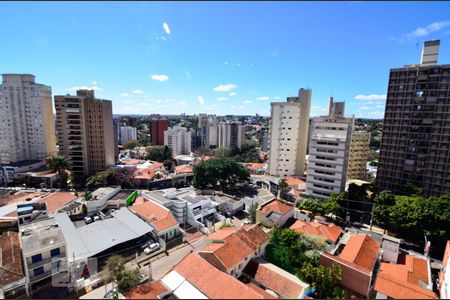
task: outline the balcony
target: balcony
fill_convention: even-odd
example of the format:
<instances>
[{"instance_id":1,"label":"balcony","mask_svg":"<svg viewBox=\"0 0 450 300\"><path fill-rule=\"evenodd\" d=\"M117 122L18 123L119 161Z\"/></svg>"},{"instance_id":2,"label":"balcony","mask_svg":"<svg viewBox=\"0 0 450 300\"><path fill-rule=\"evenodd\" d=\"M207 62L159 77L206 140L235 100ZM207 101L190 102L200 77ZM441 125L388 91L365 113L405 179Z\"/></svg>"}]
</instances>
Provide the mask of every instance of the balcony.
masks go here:
<instances>
[{"instance_id":1,"label":"balcony","mask_svg":"<svg viewBox=\"0 0 450 300\"><path fill-rule=\"evenodd\" d=\"M65 253L59 253L61 254L51 257L49 257L47 258L36 262L28 265L29 270L30 269L33 269L39 266L52 262L53 260L57 260L63 257L65 257Z\"/></svg>"},{"instance_id":2,"label":"balcony","mask_svg":"<svg viewBox=\"0 0 450 300\"><path fill-rule=\"evenodd\" d=\"M32 283L36 281L38 281L47 277L51 276L53 272L53 270L49 270L37 275L35 275L31 273L30 276L30 283Z\"/></svg>"}]
</instances>

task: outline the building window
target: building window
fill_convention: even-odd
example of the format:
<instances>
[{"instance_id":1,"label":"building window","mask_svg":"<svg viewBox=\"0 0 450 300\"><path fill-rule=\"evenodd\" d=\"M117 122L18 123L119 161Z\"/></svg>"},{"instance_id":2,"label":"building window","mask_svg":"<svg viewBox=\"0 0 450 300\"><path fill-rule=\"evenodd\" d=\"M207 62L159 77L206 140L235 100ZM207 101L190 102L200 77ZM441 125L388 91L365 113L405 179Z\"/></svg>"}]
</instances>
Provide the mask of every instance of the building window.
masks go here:
<instances>
[{"instance_id":1,"label":"building window","mask_svg":"<svg viewBox=\"0 0 450 300\"><path fill-rule=\"evenodd\" d=\"M39 267L33 270L34 277L35 276L37 276L43 273L44 273L44 269L42 265L41 267Z\"/></svg>"},{"instance_id":2,"label":"building window","mask_svg":"<svg viewBox=\"0 0 450 300\"><path fill-rule=\"evenodd\" d=\"M32 259L32 263L36 263L40 261L42 261L42 254L35 254L37 255L34 255L30 258Z\"/></svg>"},{"instance_id":3,"label":"building window","mask_svg":"<svg viewBox=\"0 0 450 300\"><path fill-rule=\"evenodd\" d=\"M59 270L61 265L61 263L58 259L58 261L52 262L52 270Z\"/></svg>"},{"instance_id":4,"label":"building window","mask_svg":"<svg viewBox=\"0 0 450 300\"><path fill-rule=\"evenodd\" d=\"M54 250L53 248L50 252L51 256L52 257L60 255L60 248L56 248Z\"/></svg>"}]
</instances>

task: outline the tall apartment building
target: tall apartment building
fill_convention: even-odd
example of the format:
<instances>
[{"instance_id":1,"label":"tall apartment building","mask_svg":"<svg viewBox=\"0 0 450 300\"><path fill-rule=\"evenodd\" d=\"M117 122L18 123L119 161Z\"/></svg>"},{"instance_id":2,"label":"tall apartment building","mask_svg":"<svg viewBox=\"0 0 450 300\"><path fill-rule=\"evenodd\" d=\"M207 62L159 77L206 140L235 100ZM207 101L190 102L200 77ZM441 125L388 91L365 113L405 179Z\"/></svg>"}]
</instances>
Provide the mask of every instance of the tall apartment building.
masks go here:
<instances>
[{"instance_id":1,"label":"tall apartment building","mask_svg":"<svg viewBox=\"0 0 450 300\"><path fill-rule=\"evenodd\" d=\"M218 147L229 147L234 146L240 149L244 140L244 129L240 122L220 122L218 125Z\"/></svg>"},{"instance_id":2,"label":"tall apartment building","mask_svg":"<svg viewBox=\"0 0 450 300\"><path fill-rule=\"evenodd\" d=\"M331 193L339 193L344 191L347 177L348 162L353 128L354 122L353 118L348 118L344 117L345 102L334 102L332 97L330 97L329 106L329 115L312 118L308 165L306 194L309 196L323 199L328 198Z\"/></svg>"},{"instance_id":3,"label":"tall apartment building","mask_svg":"<svg viewBox=\"0 0 450 300\"><path fill-rule=\"evenodd\" d=\"M150 124L151 140L151 144L154 145L160 145L160 146L164 145L164 132L169 129L168 128L168 120L166 119L156 119L156 118L151 120Z\"/></svg>"},{"instance_id":4,"label":"tall apartment building","mask_svg":"<svg viewBox=\"0 0 450 300\"><path fill-rule=\"evenodd\" d=\"M376 184L378 191L390 190L396 193L403 193L405 187L409 182L423 189L423 193L428 196L435 196L450 192L450 152L450 110L450 65L437 65L440 41L425 41L420 64L408 65L401 68L392 68L390 72L379 160Z\"/></svg>"},{"instance_id":5,"label":"tall apartment building","mask_svg":"<svg viewBox=\"0 0 450 300\"><path fill-rule=\"evenodd\" d=\"M119 118L120 122L121 125L125 126L136 127L137 129L138 125L138 119L135 117L124 116ZM123 125L124 124L126 125Z\"/></svg>"},{"instance_id":6,"label":"tall apartment building","mask_svg":"<svg viewBox=\"0 0 450 300\"><path fill-rule=\"evenodd\" d=\"M191 144L191 132L184 127L175 126L177 127L169 128L164 133L164 145L172 149L173 156L184 154L188 154L192 151Z\"/></svg>"},{"instance_id":7,"label":"tall apartment building","mask_svg":"<svg viewBox=\"0 0 450 300\"><path fill-rule=\"evenodd\" d=\"M70 160L70 171L85 177L92 175L105 169L115 164L114 135L112 115L112 102L109 100L96 99L92 90L78 90L76 96L67 95L65 96L55 96L55 106L56 110L59 152Z\"/></svg>"},{"instance_id":8,"label":"tall apartment building","mask_svg":"<svg viewBox=\"0 0 450 300\"><path fill-rule=\"evenodd\" d=\"M288 97L286 102L275 102L271 103L271 117L269 127L269 152L268 171L270 175L277 176L304 176L306 161L306 155L309 119L312 90L301 88L297 97Z\"/></svg>"},{"instance_id":9,"label":"tall apartment building","mask_svg":"<svg viewBox=\"0 0 450 300\"><path fill-rule=\"evenodd\" d=\"M28 160L43 160L47 155L56 153L56 140L54 126L54 119L52 107L52 101L51 88L45 85L36 83L34 75L26 74L3 74L0 90L0 163L5 164L10 164Z\"/></svg>"},{"instance_id":10,"label":"tall apartment building","mask_svg":"<svg viewBox=\"0 0 450 300\"><path fill-rule=\"evenodd\" d=\"M218 118L214 115L200 114L198 118L198 135L200 140L198 146L207 148L211 146L218 146Z\"/></svg>"},{"instance_id":11,"label":"tall apartment building","mask_svg":"<svg viewBox=\"0 0 450 300\"><path fill-rule=\"evenodd\" d=\"M134 127L128 126L127 126L120 127L121 144L123 145L128 142L131 141L136 141L137 139L137 129Z\"/></svg>"},{"instance_id":12,"label":"tall apartment building","mask_svg":"<svg viewBox=\"0 0 450 300\"><path fill-rule=\"evenodd\" d=\"M352 135L351 142L350 152L349 157L349 163L347 175L347 179L353 179L366 180L366 174L367 162L369 154L369 148L371 133L364 131L354 131Z\"/></svg>"}]
</instances>

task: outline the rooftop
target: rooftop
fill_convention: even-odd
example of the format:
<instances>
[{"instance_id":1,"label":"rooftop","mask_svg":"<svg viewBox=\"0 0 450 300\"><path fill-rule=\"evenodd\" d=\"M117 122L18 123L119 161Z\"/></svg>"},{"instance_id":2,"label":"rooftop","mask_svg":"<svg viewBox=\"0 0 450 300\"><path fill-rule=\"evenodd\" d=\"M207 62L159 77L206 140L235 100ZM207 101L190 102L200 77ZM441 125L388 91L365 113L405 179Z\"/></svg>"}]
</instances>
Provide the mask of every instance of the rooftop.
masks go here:
<instances>
[{"instance_id":1,"label":"rooftop","mask_svg":"<svg viewBox=\"0 0 450 300\"><path fill-rule=\"evenodd\" d=\"M33 222L25 225L21 225L20 230L21 237L22 243L22 251L24 255L30 252L48 247L52 245L57 245L64 244L65 241L60 227L54 218L47 218L42 220ZM68 215L64 213L64 215Z\"/></svg>"},{"instance_id":2,"label":"rooftop","mask_svg":"<svg viewBox=\"0 0 450 300\"><path fill-rule=\"evenodd\" d=\"M128 299L160 299L166 294L170 293L170 290L160 281L153 281L151 282L145 283L137 286L123 293L124 296Z\"/></svg>"},{"instance_id":3,"label":"rooftop","mask_svg":"<svg viewBox=\"0 0 450 300\"><path fill-rule=\"evenodd\" d=\"M351 237L342 251L338 257L344 260L353 263L368 270L372 271L378 258L378 256L380 249L380 245L372 238L366 234L362 234Z\"/></svg>"},{"instance_id":4,"label":"rooftop","mask_svg":"<svg viewBox=\"0 0 450 300\"><path fill-rule=\"evenodd\" d=\"M21 202L28 201L32 199L36 199L41 196L45 195L47 193L42 192L16 191L18 192L8 194L8 195L1 197L0 198L0 206L3 206L15 203Z\"/></svg>"},{"instance_id":5,"label":"rooftop","mask_svg":"<svg viewBox=\"0 0 450 300\"><path fill-rule=\"evenodd\" d=\"M181 166L176 166L175 168L175 172L178 173L192 173L193 171L193 166L187 165L179 165Z\"/></svg>"},{"instance_id":6,"label":"rooftop","mask_svg":"<svg viewBox=\"0 0 450 300\"><path fill-rule=\"evenodd\" d=\"M293 204L288 203L280 200L278 199L273 199L261 205L258 209L267 215L267 214L271 213L275 213L281 215L283 215L293 210Z\"/></svg>"},{"instance_id":7,"label":"rooftop","mask_svg":"<svg viewBox=\"0 0 450 300\"><path fill-rule=\"evenodd\" d=\"M294 299L298 299L304 292L304 290L309 288L308 284L302 281L294 275L260 258L253 258L244 269L244 273L251 277L260 284L273 291L283 298Z\"/></svg>"},{"instance_id":8,"label":"rooftop","mask_svg":"<svg viewBox=\"0 0 450 300\"><path fill-rule=\"evenodd\" d=\"M319 236L332 243L335 244L338 240L343 231L341 228L333 224L326 225L316 222L305 222L301 220L297 220L294 224L290 226L290 230L291 229L301 234L312 235Z\"/></svg>"},{"instance_id":9,"label":"rooftop","mask_svg":"<svg viewBox=\"0 0 450 300\"><path fill-rule=\"evenodd\" d=\"M131 211L154 226L156 230L160 232L177 225L178 224L176 220L168 209L158 204L151 201L145 201L142 203L136 204L129 208Z\"/></svg>"},{"instance_id":10,"label":"rooftop","mask_svg":"<svg viewBox=\"0 0 450 300\"><path fill-rule=\"evenodd\" d=\"M397 299L436 299L437 297L434 292L426 288L429 284L428 263L426 259L421 258L410 255L404 255L402 259L402 263L397 264L389 263L381 263L374 287L375 290L389 297Z\"/></svg>"},{"instance_id":11,"label":"rooftop","mask_svg":"<svg viewBox=\"0 0 450 300\"><path fill-rule=\"evenodd\" d=\"M175 266L172 272L176 272L178 276L192 285L200 292L209 298L218 299L263 299L263 296L243 283L231 276L219 270L195 253L191 253ZM164 283L166 278L172 274L168 273L162 280ZM177 295L176 290L173 294Z\"/></svg>"},{"instance_id":12,"label":"rooftop","mask_svg":"<svg viewBox=\"0 0 450 300\"><path fill-rule=\"evenodd\" d=\"M20 279L24 277L24 274L22 265L21 252L20 248L19 233L9 231L4 234L0 236L0 286L13 282Z\"/></svg>"},{"instance_id":13,"label":"rooftop","mask_svg":"<svg viewBox=\"0 0 450 300\"><path fill-rule=\"evenodd\" d=\"M68 192L55 192L41 198L38 202L45 202L46 204L48 213L52 213L57 211L72 201L78 198L78 196L75 196L74 193Z\"/></svg>"},{"instance_id":14,"label":"rooftop","mask_svg":"<svg viewBox=\"0 0 450 300\"><path fill-rule=\"evenodd\" d=\"M99 200L100 200L109 195L118 187L103 187L97 189L91 193L92 199L96 198Z\"/></svg>"}]
</instances>

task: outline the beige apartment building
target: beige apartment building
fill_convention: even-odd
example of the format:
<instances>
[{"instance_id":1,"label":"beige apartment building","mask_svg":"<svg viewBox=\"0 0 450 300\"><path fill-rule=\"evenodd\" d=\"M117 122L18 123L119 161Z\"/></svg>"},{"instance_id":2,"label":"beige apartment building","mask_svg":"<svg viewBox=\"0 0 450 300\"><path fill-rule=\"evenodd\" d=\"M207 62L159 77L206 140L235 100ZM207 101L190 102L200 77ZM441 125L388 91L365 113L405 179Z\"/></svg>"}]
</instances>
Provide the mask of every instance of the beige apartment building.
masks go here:
<instances>
[{"instance_id":1,"label":"beige apartment building","mask_svg":"<svg viewBox=\"0 0 450 300\"><path fill-rule=\"evenodd\" d=\"M440 40L425 42L422 54L421 63L392 69L390 71L382 137L376 183L378 191L390 190L396 193L403 193L409 182L423 189L423 194L427 196L437 196L450 192L450 162L449 158L450 140L450 64L438 65L438 58Z\"/></svg>"},{"instance_id":2,"label":"beige apartment building","mask_svg":"<svg viewBox=\"0 0 450 300\"><path fill-rule=\"evenodd\" d=\"M349 159L349 163L347 175L347 179L353 179L366 180L366 172L367 162L369 154L369 148L371 133L366 131L354 131L352 135L350 150Z\"/></svg>"},{"instance_id":3,"label":"beige apartment building","mask_svg":"<svg viewBox=\"0 0 450 300\"><path fill-rule=\"evenodd\" d=\"M288 97L286 102L275 102L271 103L271 117L269 127L269 152L268 171L271 176L304 176L306 163L306 155L308 139L309 119L312 90L301 88L297 97Z\"/></svg>"},{"instance_id":4,"label":"beige apartment building","mask_svg":"<svg viewBox=\"0 0 450 300\"><path fill-rule=\"evenodd\" d=\"M3 74L0 90L0 164L13 164L19 162L30 160L43 160L47 155L56 153L56 142L54 126L54 118L52 108L52 101L51 88L45 85L36 83L34 75L28 74Z\"/></svg>"},{"instance_id":5,"label":"beige apartment building","mask_svg":"<svg viewBox=\"0 0 450 300\"><path fill-rule=\"evenodd\" d=\"M114 145L114 135L112 115L112 102L109 100L96 99L93 90L78 90L76 96L67 95L65 96L55 96L55 104L57 120L57 125L59 152L70 160L70 170L84 177L92 175L105 169L115 164Z\"/></svg>"}]
</instances>

